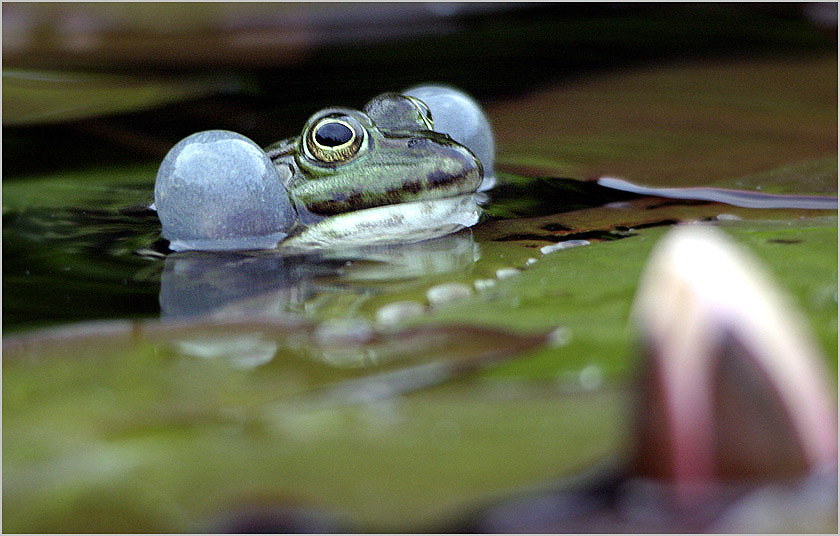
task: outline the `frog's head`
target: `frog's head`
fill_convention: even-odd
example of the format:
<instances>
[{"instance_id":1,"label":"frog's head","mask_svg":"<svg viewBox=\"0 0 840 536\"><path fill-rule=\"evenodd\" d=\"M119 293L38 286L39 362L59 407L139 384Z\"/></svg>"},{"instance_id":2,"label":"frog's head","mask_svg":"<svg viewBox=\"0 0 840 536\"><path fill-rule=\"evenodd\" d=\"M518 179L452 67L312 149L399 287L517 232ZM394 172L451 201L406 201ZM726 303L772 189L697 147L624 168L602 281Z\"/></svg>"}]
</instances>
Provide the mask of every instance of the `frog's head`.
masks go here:
<instances>
[{"instance_id":1,"label":"frog's head","mask_svg":"<svg viewBox=\"0 0 840 536\"><path fill-rule=\"evenodd\" d=\"M344 108L327 108L308 118L300 137L279 142L265 149L281 174L292 198L300 209L324 216L410 201L452 197L476 191L483 179L483 165L470 150L454 141L449 136L433 131L433 119L427 106L416 98L395 93L386 93L373 98L361 111Z\"/></svg>"}]
</instances>

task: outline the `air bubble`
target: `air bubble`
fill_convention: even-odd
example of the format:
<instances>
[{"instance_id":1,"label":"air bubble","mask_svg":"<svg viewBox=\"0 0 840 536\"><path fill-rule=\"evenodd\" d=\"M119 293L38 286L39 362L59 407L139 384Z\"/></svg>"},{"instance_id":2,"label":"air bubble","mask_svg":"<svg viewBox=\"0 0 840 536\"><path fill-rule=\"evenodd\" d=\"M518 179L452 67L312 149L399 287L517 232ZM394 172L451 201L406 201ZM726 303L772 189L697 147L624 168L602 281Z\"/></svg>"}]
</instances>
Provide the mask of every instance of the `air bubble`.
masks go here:
<instances>
[{"instance_id":1,"label":"air bubble","mask_svg":"<svg viewBox=\"0 0 840 536\"><path fill-rule=\"evenodd\" d=\"M235 250L272 248L287 235L295 221L296 215L277 171L269 158L259 146L245 136L225 130L210 130L191 135L177 143L166 156L160 166L155 183L155 206L162 224L162 235L169 240L171 250Z\"/></svg>"}]
</instances>

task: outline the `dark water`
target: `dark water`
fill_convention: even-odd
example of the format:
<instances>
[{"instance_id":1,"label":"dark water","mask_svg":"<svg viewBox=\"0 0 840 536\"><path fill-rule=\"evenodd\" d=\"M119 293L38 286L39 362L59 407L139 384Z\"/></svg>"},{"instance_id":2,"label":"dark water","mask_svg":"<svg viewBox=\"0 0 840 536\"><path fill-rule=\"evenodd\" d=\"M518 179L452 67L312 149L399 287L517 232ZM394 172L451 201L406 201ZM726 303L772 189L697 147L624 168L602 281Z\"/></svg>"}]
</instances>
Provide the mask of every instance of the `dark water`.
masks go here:
<instances>
[{"instance_id":1,"label":"dark water","mask_svg":"<svg viewBox=\"0 0 840 536\"><path fill-rule=\"evenodd\" d=\"M5 332L74 321L115 318L163 317L172 318L208 313L218 308L262 295L282 295L283 307L302 312L304 302L327 290L363 294L384 281L424 278L428 273L411 268L415 258L432 259L446 272L467 269L474 261L472 231L433 241L396 248L292 256L275 252L206 253L196 252L172 253L160 235L160 225L156 213L140 203L120 207L121 188L100 194L98 199L112 210L73 206L6 211L3 223L3 320ZM607 187L610 183L546 177L531 178L509 175L487 194L484 217L475 230L491 222L513 218L524 221L563 213L641 198L641 193L664 195L689 205L700 200L722 202L748 200L750 208L836 208L836 198L803 196L776 196L750 192L696 188L653 190L622 183L619 188ZM552 232L565 231L562 240L610 240L633 236L624 225L608 229L567 228L561 223L545 223L542 219L531 228L494 237L495 242L530 240L558 241ZM357 274L365 263L374 263L366 273L380 272L378 276L345 277L347 263L356 263ZM634 226L674 225L679 219L668 219ZM151 187L136 185L138 192L151 196Z\"/></svg>"},{"instance_id":2,"label":"dark water","mask_svg":"<svg viewBox=\"0 0 840 536\"><path fill-rule=\"evenodd\" d=\"M420 27L421 21L401 21L420 36L400 39L381 39L371 43L355 41L346 27L340 34L335 27L313 28L316 37L322 37L330 44L310 51L306 61L278 68L207 64L200 72L220 79L217 94L145 111L52 124L4 127L3 180L40 172L83 168L93 165L125 165L151 158L159 160L178 140L197 131L216 128L238 131L264 146L297 132L313 112L330 105L359 106L383 91L395 91L425 82L444 82L462 88L488 106L599 72L671 62L728 60L741 56L766 57L836 51L836 41L818 29L799 7L788 5L640 4L522 4L485 14L478 9L429 28ZM194 73L196 67L126 63L99 67L107 73L152 74ZM67 64L68 69L96 70L95 59ZM35 69L55 66L36 57L21 67ZM117 32L111 42L99 46L122 46ZM359 32L379 30L356 24Z\"/></svg>"},{"instance_id":3,"label":"dark water","mask_svg":"<svg viewBox=\"0 0 840 536\"><path fill-rule=\"evenodd\" d=\"M9 211L4 214L3 247L3 293L4 327L7 332L21 329L82 320L157 316L162 312L169 317L203 313L237 299L283 289L298 288L300 302L317 291L312 279L336 277L349 259L359 260L358 254L346 253L329 258L318 256L290 256L267 252L213 254L189 252L174 255L160 236L160 224L156 214L141 204L106 210L90 207L66 206ZM542 179L533 181L535 188L527 195L527 186L500 188L492 194L492 205L500 209L507 204L517 207L519 218L602 204L610 200L628 196L566 180L548 188L564 197L563 205L551 208L538 185L546 183ZM105 206L119 206L122 189L114 189L112 194L100 193L97 200ZM461 266L457 247L443 239L442 244L450 258L442 263L452 262L454 251L454 266ZM383 279L399 279L404 276L394 272L384 271ZM436 255L433 245L425 248L421 255ZM421 246L410 246L398 255L405 255ZM144 186L151 198L150 184ZM391 251L386 257L398 254Z\"/></svg>"}]
</instances>

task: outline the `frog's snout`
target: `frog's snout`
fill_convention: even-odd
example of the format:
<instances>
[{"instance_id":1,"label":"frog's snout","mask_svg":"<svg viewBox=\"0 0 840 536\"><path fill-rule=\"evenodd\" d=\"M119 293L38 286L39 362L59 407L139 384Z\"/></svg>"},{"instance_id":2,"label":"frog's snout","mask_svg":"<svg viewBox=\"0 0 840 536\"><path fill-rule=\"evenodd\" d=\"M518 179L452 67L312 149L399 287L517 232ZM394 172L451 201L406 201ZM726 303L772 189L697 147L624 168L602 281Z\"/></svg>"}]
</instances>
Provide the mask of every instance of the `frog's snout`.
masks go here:
<instances>
[{"instance_id":1,"label":"frog's snout","mask_svg":"<svg viewBox=\"0 0 840 536\"><path fill-rule=\"evenodd\" d=\"M479 189L486 190L495 185L495 173L494 169L495 145L491 124L480 104L467 94L453 87L437 85L421 85L410 88L402 93L420 100L428 107L433 121L434 132L445 133L458 143L468 148L480 160L483 170L483 182Z\"/></svg>"},{"instance_id":2,"label":"frog's snout","mask_svg":"<svg viewBox=\"0 0 840 536\"><path fill-rule=\"evenodd\" d=\"M481 162L470 150L465 147L459 145L452 147L453 158L459 167L455 174L454 181L462 185L466 191L465 193L471 192L477 189L481 183L483 178L483 166ZM429 180L430 185L435 186L437 185L430 175Z\"/></svg>"},{"instance_id":3,"label":"frog's snout","mask_svg":"<svg viewBox=\"0 0 840 536\"><path fill-rule=\"evenodd\" d=\"M472 151L456 142L446 135L437 134L436 139L427 137L411 139L406 145L409 150L416 153L416 157L421 158L425 157L430 164L427 168L425 180L416 180L414 185L418 190L424 190L432 197L446 197L474 192L482 182L483 176L483 166L480 160ZM406 184L407 189L412 189L410 185Z\"/></svg>"}]
</instances>

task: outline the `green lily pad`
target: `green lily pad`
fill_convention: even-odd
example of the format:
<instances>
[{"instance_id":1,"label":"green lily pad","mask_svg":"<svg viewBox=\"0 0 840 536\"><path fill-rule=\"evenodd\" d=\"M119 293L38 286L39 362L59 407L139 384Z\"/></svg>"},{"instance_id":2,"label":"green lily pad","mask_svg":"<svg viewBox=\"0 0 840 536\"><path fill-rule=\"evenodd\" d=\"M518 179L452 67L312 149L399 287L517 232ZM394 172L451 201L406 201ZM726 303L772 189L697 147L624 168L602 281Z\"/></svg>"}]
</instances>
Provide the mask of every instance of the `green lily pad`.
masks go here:
<instances>
[{"instance_id":1,"label":"green lily pad","mask_svg":"<svg viewBox=\"0 0 840 536\"><path fill-rule=\"evenodd\" d=\"M511 359L546 342L543 336L518 336L504 331L447 326L374 335L354 342L327 337L307 323L285 321L221 323L201 321L177 325L152 323L106 324L4 340L4 530L15 532L46 531L134 532L140 509L144 512L143 531L208 531L218 513L231 512L256 493L280 504L298 502L341 514L353 525L375 530L404 530L433 521L467 503L549 475L578 470L615 450L621 438L621 392L565 392L550 384L524 390L513 384L486 381L446 384L494 361ZM209 339L242 338L244 332L275 346L268 364L241 367L242 345L212 358L196 353L190 341L210 346ZM335 352L352 349L359 359L336 365ZM527 462L511 463L523 451L532 452ZM79 516L79 511L98 511L100 516ZM409 364L422 356L420 367Z\"/></svg>"},{"instance_id":2,"label":"green lily pad","mask_svg":"<svg viewBox=\"0 0 840 536\"><path fill-rule=\"evenodd\" d=\"M553 353L538 353L531 359L503 367L494 373L544 377L574 377L587 367L596 367L604 377L625 378L633 370L635 335L627 322L635 290L646 259L655 242L667 231L667 226L637 231L636 236L553 252L546 255L536 253L537 263L516 263L510 253L511 265L521 270L516 276L500 280L492 289L458 303L436 310L422 321L449 323L458 318L469 318L482 324L521 328L536 328L561 325L567 328L568 345L564 348L562 360ZM825 353L827 365L836 371L837 335L837 238L836 215L791 222L786 220L754 220L728 221L719 224L736 239L743 242L765 263L809 319Z\"/></svg>"},{"instance_id":3,"label":"green lily pad","mask_svg":"<svg viewBox=\"0 0 840 536\"><path fill-rule=\"evenodd\" d=\"M793 193L836 194L838 186L837 156L829 158L810 160L755 174L731 180L722 181L719 185L746 190L758 190L768 193Z\"/></svg>"}]
</instances>

